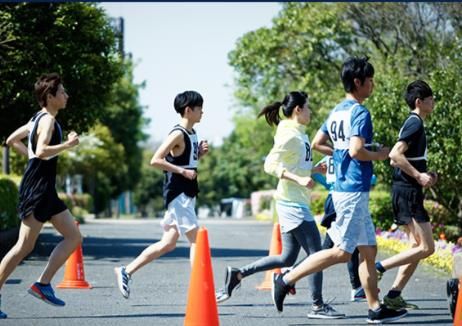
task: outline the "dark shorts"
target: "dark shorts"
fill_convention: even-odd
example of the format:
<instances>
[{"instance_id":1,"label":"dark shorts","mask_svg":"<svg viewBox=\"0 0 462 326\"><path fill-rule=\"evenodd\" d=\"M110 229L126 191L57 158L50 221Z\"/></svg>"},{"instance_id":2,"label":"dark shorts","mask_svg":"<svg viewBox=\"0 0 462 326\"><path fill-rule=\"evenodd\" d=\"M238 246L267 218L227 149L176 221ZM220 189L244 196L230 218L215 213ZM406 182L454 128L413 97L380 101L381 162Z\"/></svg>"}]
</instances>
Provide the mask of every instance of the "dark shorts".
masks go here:
<instances>
[{"instance_id":1,"label":"dark shorts","mask_svg":"<svg viewBox=\"0 0 462 326\"><path fill-rule=\"evenodd\" d=\"M411 223L412 218L419 223L429 222L429 217L427 212L424 207L424 197L422 188L418 188L393 185L392 190L392 203L395 220L395 223L399 225L406 225Z\"/></svg>"},{"instance_id":2,"label":"dark shorts","mask_svg":"<svg viewBox=\"0 0 462 326\"><path fill-rule=\"evenodd\" d=\"M62 200L58 196L54 191L44 195L34 208L31 208L31 213L33 213L36 220L40 222L44 223L51 219L53 216L58 214L68 209ZM24 218L28 217L26 215Z\"/></svg>"},{"instance_id":3,"label":"dark shorts","mask_svg":"<svg viewBox=\"0 0 462 326\"><path fill-rule=\"evenodd\" d=\"M335 221L336 217L336 213L332 199L332 194L329 192L324 204L324 215L321 220L321 224L323 227L330 228L332 222Z\"/></svg>"}]
</instances>

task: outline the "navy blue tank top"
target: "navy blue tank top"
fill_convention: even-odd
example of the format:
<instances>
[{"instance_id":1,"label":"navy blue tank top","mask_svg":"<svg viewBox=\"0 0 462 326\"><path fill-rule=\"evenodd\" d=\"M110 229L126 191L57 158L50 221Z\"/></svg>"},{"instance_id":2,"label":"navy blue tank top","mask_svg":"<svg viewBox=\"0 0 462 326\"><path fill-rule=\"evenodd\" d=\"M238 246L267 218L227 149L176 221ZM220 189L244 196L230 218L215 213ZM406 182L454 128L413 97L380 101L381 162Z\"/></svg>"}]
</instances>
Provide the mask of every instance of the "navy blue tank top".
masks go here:
<instances>
[{"instance_id":1,"label":"navy blue tank top","mask_svg":"<svg viewBox=\"0 0 462 326\"><path fill-rule=\"evenodd\" d=\"M35 153L37 144L37 130L40 119L48 113L40 111L33 116L29 123L28 156L29 158L26 169L19 188L19 202L18 209L21 219L33 212L38 203L51 192L56 193L56 177L58 157L57 155L50 157L42 158L38 158ZM61 143L62 139L62 132L59 123L55 121L53 133L49 145L56 145Z\"/></svg>"},{"instance_id":2,"label":"navy blue tank top","mask_svg":"<svg viewBox=\"0 0 462 326\"><path fill-rule=\"evenodd\" d=\"M166 171L164 171L164 178L163 195L165 208L168 208L169 203L182 193L190 197L195 197L199 192L197 178L193 180L187 179L183 175ZM185 144L185 149L181 155L174 157L169 153L166 157L167 162L186 169L197 170L199 158L199 145L197 135L194 129L190 132L186 129L179 125L176 125L170 133L176 130L182 131Z\"/></svg>"}]
</instances>

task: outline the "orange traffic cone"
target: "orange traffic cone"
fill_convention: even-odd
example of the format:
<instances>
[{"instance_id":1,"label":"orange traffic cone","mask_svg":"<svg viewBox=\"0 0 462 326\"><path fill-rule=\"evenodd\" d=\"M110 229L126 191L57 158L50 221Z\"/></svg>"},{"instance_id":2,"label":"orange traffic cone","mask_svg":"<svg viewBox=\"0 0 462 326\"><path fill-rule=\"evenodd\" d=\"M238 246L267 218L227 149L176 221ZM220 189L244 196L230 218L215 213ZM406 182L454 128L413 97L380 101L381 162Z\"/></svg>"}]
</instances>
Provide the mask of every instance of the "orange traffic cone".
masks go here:
<instances>
[{"instance_id":1,"label":"orange traffic cone","mask_svg":"<svg viewBox=\"0 0 462 326\"><path fill-rule=\"evenodd\" d=\"M202 226L198 232L194 259L190 281L188 295L188 301L184 323L185 326L218 326L219 324L217 305L215 295L214 279L213 275L207 229Z\"/></svg>"},{"instance_id":2,"label":"orange traffic cone","mask_svg":"<svg viewBox=\"0 0 462 326\"><path fill-rule=\"evenodd\" d=\"M281 238L280 227L279 223L275 223L273 227L272 239L270 245L269 256L276 256L281 254L282 250L282 245ZM272 270L265 273L265 277L262 283L256 287L259 290L271 290L272 282L272 273L281 273L281 268L276 268Z\"/></svg>"},{"instance_id":3,"label":"orange traffic cone","mask_svg":"<svg viewBox=\"0 0 462 326\"><path fill-rule=\"evenodd\" d=\"M462 288L461 283L462 285L462 279L459 279L459 289L457 299L456 308L454 316L454 326L462 326Z\"/></svg>"},{"instance_id":4,"label":"orange traffic cone","mask_svg":"<svg viewBox=\"0 0 462 326\"><path fill-rule=\"evenodd\" d=\"M88 289L92 288L90 284L85 280L84 270L82 248L80 244L67 260L65 266L64 280L56 286L59 288L71 288ZM79 224L76 220L77 228Z\"/></svg>"}]
</instances>

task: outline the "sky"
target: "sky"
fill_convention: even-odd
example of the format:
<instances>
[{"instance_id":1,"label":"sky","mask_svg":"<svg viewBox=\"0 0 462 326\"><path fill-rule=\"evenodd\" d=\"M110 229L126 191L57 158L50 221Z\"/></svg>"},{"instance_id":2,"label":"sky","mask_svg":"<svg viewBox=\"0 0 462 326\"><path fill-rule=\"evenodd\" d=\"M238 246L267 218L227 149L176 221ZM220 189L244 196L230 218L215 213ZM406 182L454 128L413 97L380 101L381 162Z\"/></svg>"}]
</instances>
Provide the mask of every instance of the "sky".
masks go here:
<instances>
[{"instance_id":1,"label":"sky","mask_svg":"<svg viewBox=\"0 0 462 326\"><path fill-rule=\"evenodd\" d=\"M229 135L233 128L232 117L236 103L233 97L233 70L228 64L228 53L234 49L237 40L246 33L264 26L269 27L272 20L281 8L280 3L118 3L100 3L110 17L123 17L125 26L124 41L125 52L131 53L136 64L134 73L135 83L145 81L146 87L140 91L140 104L148 107L143 114L152 120L144 132L150 135L152 143L162 141L181 117L174 111L173 104L174 96L186 90L195 90L202 94L204 101L202 121L196 127L200 139L205 139L216 145L220 145L223 138Z\"/></svg>"}]
</instances>

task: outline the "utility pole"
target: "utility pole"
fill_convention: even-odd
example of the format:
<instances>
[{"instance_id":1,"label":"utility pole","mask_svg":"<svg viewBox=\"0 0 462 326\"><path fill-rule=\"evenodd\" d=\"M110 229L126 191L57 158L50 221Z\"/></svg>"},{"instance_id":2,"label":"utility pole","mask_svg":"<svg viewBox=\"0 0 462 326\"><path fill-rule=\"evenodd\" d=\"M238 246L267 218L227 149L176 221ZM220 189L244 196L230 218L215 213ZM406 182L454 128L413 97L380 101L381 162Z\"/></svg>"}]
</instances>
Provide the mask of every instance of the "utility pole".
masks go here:
<instances>
[{"instance_id":1,"label":"utility pole","mask_svg":"<svg viewBox=\"0 0 462 326\"><path fill-rule=\"evenodd\" d=\"M2 164L2 173L7 175L8 174L10 173L9 156L9 147L5 144L1 147L3 147Z\"/></svg>"}]
</instances>

